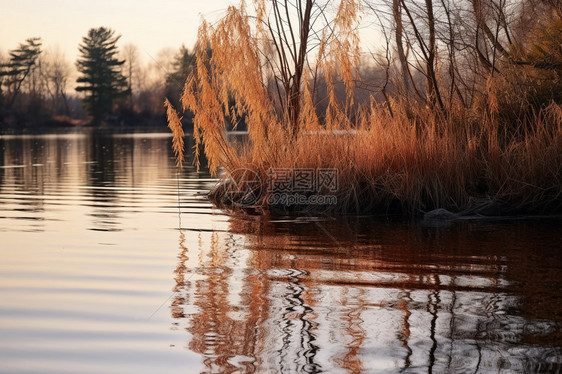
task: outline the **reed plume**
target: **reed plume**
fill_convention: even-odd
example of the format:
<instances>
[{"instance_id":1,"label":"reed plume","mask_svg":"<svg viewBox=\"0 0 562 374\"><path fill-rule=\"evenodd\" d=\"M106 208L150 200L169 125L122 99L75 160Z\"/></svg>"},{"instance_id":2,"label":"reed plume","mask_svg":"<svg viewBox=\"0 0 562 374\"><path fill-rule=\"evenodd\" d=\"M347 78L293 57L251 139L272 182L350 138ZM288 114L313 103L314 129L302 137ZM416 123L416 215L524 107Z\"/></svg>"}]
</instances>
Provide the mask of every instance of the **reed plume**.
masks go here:
<instances>
[{"instance_id":1,"label":"reed plume","mask_svg":"<svg viewBox=\"0 0 562 374\"><path fill-rule=\"evenodd\" d=\"M562 210L562 107L556 102L529 109L513 122L506 113L505 96L517 92L508 83L516 80L521 70L505 68L502 75L490 76L480 94L471 106L465 105L463 98L451 95L446 114L437 106L399 96L387 97L384 105L371 98L360 104L356 102L354 88L357 80L358 43L359 2L342 0L335 7L334 18L325 20L329 26L314 34L317 38L312 45L303 29L310 26L309 0L300 0L297 7L284 9L279 1L253 0L255 17L250 15L244 2L240 7L229 7L226 16L213 26L205 22L200 26L196 70L186 83L182 98L182 109L193 113L196 160L202 146L213 175L222 167L229 171L242 167L253 170L266 182L269 169L334 168L340 170L336 205L296 207L304 210L334 214L396 212L416 215L436 208L475 212L556 212ZM245 147L236 148L225 139L226 123L235 124L242 119L248 127L249 141ZM183 160L183 132L178 114L167 101L169 126L174 133L174 149L179 165ZM267 189L256 204L264 210L270 209ZM319 99L318 82L321 78L324 84L324 97ZM292 9L297 12L296 16L283 16ZM293 20L300 20L299 27L290 27ZM344 95L336 92L343 87Z\"/></svg>"},{"instance_id":2,"label":"reed plume","mask_svg":"<svg viewBox=\"0 0 562 374\"><path fill-rule=\"evenodd\" d=\"M176 165L181 168L183 164L184 160L184 133L182 123L182 117L179 117L177 111L173 107L171 103L166 99L164 104L166 109L168 121L168 126L173 134L172 146L174 153L176 157Z\"/></svg>"}]
</instances>

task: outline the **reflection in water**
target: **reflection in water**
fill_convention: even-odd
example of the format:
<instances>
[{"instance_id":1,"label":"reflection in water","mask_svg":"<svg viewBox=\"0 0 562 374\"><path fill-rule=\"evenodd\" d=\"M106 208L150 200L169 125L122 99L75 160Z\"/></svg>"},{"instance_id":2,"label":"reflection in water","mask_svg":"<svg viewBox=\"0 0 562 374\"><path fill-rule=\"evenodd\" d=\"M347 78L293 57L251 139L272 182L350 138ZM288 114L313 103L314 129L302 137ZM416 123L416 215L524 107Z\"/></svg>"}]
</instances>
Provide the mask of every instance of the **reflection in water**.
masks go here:
<instances>
[{"instance_id":1,"label":"reflection in water","mask_svg":"<svg viewBox=\"0 0 562 374\"><path fill-rule=\"evenodd\" d=\"M123 213L141 213L146 206L138 206L136 202L137 196L151 194L156 199L157 195L151 192L155 181L176 178L176 168L170 160L169 134L114 135L103 132L92 131L88 133L73 133L64 135L6 136L0 138L0 190L4 207L4 218L25 221L21 231L46 231L45 221L63 220L67 217L56 217L51 212L45 213L45 203L50 206L75 204L84 208L91 220L88 229L98 231L119 231L123 229ZM193 168L187 167L182 170L181 181L190 180L186 188L205 189ZM175 194L175 181L168 189Z\"/></svg>"},{"instance_id":2,"label":"reflection in water","mask_svg":"<svg viewBox=\"0 0 562 374\"><path fill-rule=\"evenodd\" d=\"M559 223L470 224L449 228L423 228L413 224L390 223L366 219L339 221L313 222L272 222L264 218L231 217L229 233L180 231L180 249L172 314L189 334L189 348L202 355L208 372L343 372L356 373L378 371L423 372L549 372L561 370L562 356L560 269L562 262L551 239ZM196 248L187 249L183 244L189 235L198 236ZM326 237L324 229L333 234L332 238Z\"/></svg>"},{"instance_id":3,"label":"reflection in water","mask_svg":"<svg viewBox=\"0 0 562 374\"><path fill-rule=\"evenodd\" d=\"M214 213L209 203L199 193L208 189L215 183L204 173L196 173L189 163L178 173L171 150L171 137L169 133L121 135L83 129L83 133L51 135L0 136L0 373L177 373L196 370L202 365L199 355L182 347L183 331L169 330L172 319L164 306L169 298L177 251L178 183L181 191L182 217L190 226L211 229L226 218L220 212Z\"/></svg>"},{"instance_id":4,"label":"reflection in water","mask_svg":"<svg viewBox=\"0 0 562 374\"><path fill-rule=\"evenodd\" d=\"M175 169L169 134L118 135L94 131L81 134L26 136L0 136L0 372L53 373L257 372L262 373L326 372L333 373L392 372L555 372L561 368L562 259L559 252L562 235L559 222L466 223L443 229L363 218L342 220L290 220L228 215L211 207L202 194L216 183L207 174L197 173L188 161L182 171Z\"/></svg>"}]
</instances>

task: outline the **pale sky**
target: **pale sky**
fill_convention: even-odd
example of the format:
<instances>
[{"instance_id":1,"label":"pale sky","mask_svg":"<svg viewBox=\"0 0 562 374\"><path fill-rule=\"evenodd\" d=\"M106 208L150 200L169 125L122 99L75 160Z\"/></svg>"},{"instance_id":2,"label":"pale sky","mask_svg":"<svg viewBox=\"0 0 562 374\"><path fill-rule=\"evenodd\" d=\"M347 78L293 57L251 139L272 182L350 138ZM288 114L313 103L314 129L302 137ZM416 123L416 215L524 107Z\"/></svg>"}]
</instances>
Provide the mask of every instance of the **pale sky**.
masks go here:
<instances>
[{"instance_id":1,"label":"pale sky","mask_svg":"<svg viewBox=\"0 0 562 374\"><path fill-rule=\"evenodd\" d=\"M138 45L141 59L148 62L157 57L158 52L166 48L178 49L184 43L189 49L195 45L198 30L202 17L213 23L224 16L229 5L239 5L239 0L95 0L0 0L0 54L6 54L9 50L17 48L18 44L28 38L37 36L42 38L44 50L55 48L62 50L70 63L74 64L78 54L78 46L90 28L103 26L110 27L122 36L118 45L122 47L129 42ZM380 43L380 34L369 26L369 22L363 17L361 35L363 47L369 48Z\"/></svg>"},{"instance_id":2,"label":"pale sky","mask_svg":"<svg viewBox=\"0 0 562 374\"><path fill-rule=\"evenodd\" d=\"M143 59L147 61L165 47L179 48L183 42L190 49L195 43L201 16L210 21L216 20L222 16L229 5L238 4L238 0L207 0L201 1L185 0L15 0L0 0L0 50L4 52L16 48L19 43L30 37L38 36L43 39L43 48L60 47L71 62L75 62L78 52L78 46L90 28L102 26L110 27L122 35L119 46L130 42L138 46Z\"/></svg>"}]
</instances>

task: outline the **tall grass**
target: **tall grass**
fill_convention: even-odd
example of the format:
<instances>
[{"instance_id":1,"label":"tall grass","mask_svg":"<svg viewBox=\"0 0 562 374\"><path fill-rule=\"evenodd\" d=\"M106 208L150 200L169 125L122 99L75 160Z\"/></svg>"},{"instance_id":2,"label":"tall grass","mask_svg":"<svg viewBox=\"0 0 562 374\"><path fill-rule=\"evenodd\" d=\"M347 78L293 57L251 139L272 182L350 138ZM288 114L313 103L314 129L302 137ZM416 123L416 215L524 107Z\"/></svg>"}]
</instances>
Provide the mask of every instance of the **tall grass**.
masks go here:
<instances>
[{"instance_id":1,"label":"tall grass","mask_svg":"<svg viewBox=\"0 0 562 374\"><path fill-rule=\"evenodd\" d=\"M552 213L562 211L562 106L554 104L535 113L531 121L535 125L516 136L503 134L498 131L499 124L492 117L480 116L473 119L466 112L452 113L446 123L427 108L420 108L413 119L404 104L395 101L392 118L385 108L374 105L362 117L355 131L336 135L332 133L312 130L295 139L283 132L278 132L261 141L253 141L236 153L236 158L223 157L221 165L228 171L242 167L255 171L264 183L264 192L256 205L268 211L268 192L265 188L269 169L306 168L336 168L340 171L336 205L287 207L287 209L338 214L355 213L390 213L417 214L437 208L444 208L457 212L492 214L533 213ZM220 201L220 193L214 196Z\"/></svg>"},{"instance_id":2,"label":"tall grass","mask_svg":"<svg viewBox=\"0 0 562 374\"><path fill-rule=\"evenodd\" d=\"M478 122L471 123L465 113L451 113L450 122L444 123L428 109L421 109L413 119L407 115L405 106L395 102L392 118L384 108L373 107L369 113L364 115L356 131L337 135L331 133L311 132L295 139L279 134L259 143L252 143L240 153L235 163L224 165L227 170L242 166L257 172L262 181L267 181L269 168L337 168L339 172L339 187L336 193L338 205L296 207L292 208L333 213L397 213L416 214L438 208L484 214L527 213L549 213L560 211L562 207L562 108L555 104L536 113L533 119L534 128L517 137L503 137L497 130L498 124L491 118L479 118ZM269 209L267 191L258 203L264 209Z\"/></svg>"},{"instance_id":3,"label":"tall grass","mask_svg":"<svg viewBox=\"0 0 562 374\"><path fill-rule=\"evenodd\" d=\"M221 166L229 172L242 167L254 171L264 183L272 176L268 174L269 169L334 168L339 169L339 185L336 193L337 205L269 206L269 192L265 187L255 207L263 211L274 209L309 211L335 214L358 213L390 213L417 214L443 207L458 212L493 214L518 213L549 213L562 211L562 107L553 101L549 106L532 107L512 122L506 122L501 84L506 77L489 78L486 91L471 109L451 102L447 114L412 100L393 98L383 105L372 101L360 108L352 103L354 44L333 46L322 40L318 53L318 66L325 74L327 86L327 103L325 111L320 114L312 99L310 80L303 83L299 100L298 137L289 124L287 113L268 91L267 76L260 61L258 39L248 23L249 17L239 8L231 7L223 20L213 27L204 23L199 35L201 45L212 46L212 59L205 48L198 48L197 71L186 84L182 99L183 109L194 112L194 136L197 142L196 157L201 145L209 161L211 173L216 173ZM236 121L243 116L249 128L249 143L243 148L234 148L225 138L225 122ZM175 136L174 151L181 153L179 138L182 125L177 114L168 104L168 117ZM342 103L336 98L332 77L338 77L345 83L348 91L346 102ZM355 41L351 22L340 21L343 34ZM210 195L219 203L223 197L219 188ZM350 7L343 7L349 21L355 19ZM334 51L349 58L328 58Z\"/></svg>"}]
</instances>

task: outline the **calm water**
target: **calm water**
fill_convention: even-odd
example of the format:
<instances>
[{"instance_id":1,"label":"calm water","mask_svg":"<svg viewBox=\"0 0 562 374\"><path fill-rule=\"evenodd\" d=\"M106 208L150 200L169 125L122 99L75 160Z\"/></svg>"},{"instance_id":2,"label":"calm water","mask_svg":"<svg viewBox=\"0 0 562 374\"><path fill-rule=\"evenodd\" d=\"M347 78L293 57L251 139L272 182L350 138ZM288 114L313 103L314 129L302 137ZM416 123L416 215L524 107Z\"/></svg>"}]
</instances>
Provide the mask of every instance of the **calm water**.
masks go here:
<instances>
[{"instance_id":1,"label":"calm water","mask_svg":"<svg viewBox=\"0 0 562 374\"><path fill-rule=\"evenodd\" d=\"M465 222L448 227L424 227L419 224L392 223L367 218L348 220L290 220L232 216L212 208L203 195L216 181L188 167L178 174L169 151L171 140L167 134L116 135L92 133L84 134L0 137L0 373L159 373L240 372L279 373L318 372L338 373L383 372L473 373L562 372L562 225L560 221Z\"/></svg>"}]
</instances>

